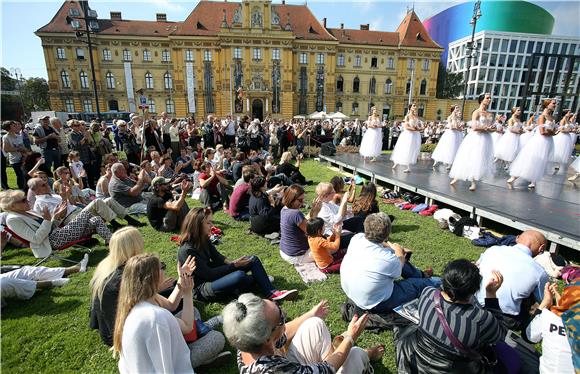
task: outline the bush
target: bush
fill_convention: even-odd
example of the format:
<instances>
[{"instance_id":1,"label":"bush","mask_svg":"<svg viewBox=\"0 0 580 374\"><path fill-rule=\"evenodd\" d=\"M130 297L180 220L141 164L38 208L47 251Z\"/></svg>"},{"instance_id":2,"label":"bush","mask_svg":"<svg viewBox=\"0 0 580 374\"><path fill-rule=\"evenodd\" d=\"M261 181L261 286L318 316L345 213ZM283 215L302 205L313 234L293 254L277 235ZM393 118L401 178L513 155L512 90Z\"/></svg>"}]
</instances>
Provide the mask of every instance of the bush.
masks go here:
<instances>
[{"instance_id":1,"label":"bush","mask_svg":"<svg viewBox=\"0 0 580 374\"><path fill-rule=\"evenodd\" d=\"M422 144L420 148L420 151L423 152L431 153L435 150L436 146L436 144Z\"/></svg>"},{"instance_id":2,"label":"bush","mask_svg":"<svg viewBox=\"0 0 580 374\"><path fill-rule=\"evenodd\" d=\"M320 152L320 147L310 146L311 147L305 146L303 152L304 157L316 157L318 156ZM293 157L296 157L297 153L296 150L296 146L292 146L287 149L292 153Z\"/></svg>"},{"instance_id":3,"label":"bush","mask_svg":"<svg viewBox=\"0 0 580 374\"><path fill-rule=\"evenodd\" d=\"M337 146L336 148L336 152L339 153L358 153L359 151L359 147L350 145L351 146Z\"/></svg>"}]
</instances>

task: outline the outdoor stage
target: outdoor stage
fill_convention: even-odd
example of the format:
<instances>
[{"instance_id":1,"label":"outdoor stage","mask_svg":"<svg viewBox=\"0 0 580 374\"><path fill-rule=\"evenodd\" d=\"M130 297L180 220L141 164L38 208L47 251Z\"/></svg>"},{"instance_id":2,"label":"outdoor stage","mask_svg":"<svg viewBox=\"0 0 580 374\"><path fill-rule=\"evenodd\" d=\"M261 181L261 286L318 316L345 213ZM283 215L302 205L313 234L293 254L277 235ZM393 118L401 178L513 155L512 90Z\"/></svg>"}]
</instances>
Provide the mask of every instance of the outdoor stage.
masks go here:
<instances>
[{"instance_id":1,"label":"outdoor stage","mask_svg":"<svg viewBox=\"0 0 580 374\"><path fill-rule=\"evenodd\" d=\"M444 166L438 166L437 172L432 170L433 160L420 160L418 164L411 167L411 173L404 173L405 166L399 166L394 172L388 155L381 155L376 162L364 161L360 154L348 153L341 153L334 156L319 156L322 161L326 161L340 168L371 179L385 182L390 185L422 195L434 203L440 202L466 211L479 220L485 218L520 230L535 229L544 233L549 241L553 243L580 250L580 183L574 184L566 180L566 170L560 170L556 175L547 175L537 183L535 190L528 190L526 181L515 181L513 189L508 189L506 181L509 177L503 169L497 171L495 175L479 182L477 192L468 191L469 182L458 181L454 188L449 185L450 179Z\"/></svg>"}]
</instances>

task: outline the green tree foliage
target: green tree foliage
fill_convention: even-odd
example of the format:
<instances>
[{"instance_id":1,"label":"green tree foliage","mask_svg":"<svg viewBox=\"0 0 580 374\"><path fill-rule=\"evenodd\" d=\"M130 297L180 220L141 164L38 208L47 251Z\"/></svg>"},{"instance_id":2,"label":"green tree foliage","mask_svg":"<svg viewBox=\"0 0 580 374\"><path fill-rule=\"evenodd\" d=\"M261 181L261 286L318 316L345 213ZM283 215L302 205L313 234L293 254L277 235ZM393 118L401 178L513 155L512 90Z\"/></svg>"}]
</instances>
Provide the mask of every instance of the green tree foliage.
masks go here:
<instances>
[{"instance_id":1,"label":"green tree foliage","mask_svg":"<svg viewBox=\"0 0 580 374\"><path fill-rule=\"evenodd\" d=\"M464 83L462 74L458 73L453 73L446 70L440 63L439 67L437 83L437 90L436 97L443 99L454 99L460 96L462 92Z\"/></svg>"}]
</instances>

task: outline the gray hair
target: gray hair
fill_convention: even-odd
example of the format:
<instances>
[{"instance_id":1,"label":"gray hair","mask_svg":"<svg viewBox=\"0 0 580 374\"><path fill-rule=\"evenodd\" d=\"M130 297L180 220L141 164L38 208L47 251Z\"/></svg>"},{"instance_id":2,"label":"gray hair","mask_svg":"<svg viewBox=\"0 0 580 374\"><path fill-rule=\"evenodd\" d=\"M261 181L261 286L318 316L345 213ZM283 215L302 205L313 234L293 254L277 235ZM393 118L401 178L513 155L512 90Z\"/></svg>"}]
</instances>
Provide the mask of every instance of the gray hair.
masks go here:
<instances>
[{"instance_id":1,"label":"gray hair","mask_svg":"<svg viewBox=\"0 0 580 374\"><path fill-rule=\"evenodd\" d=\"M266 319L264 312L264 300L257 296L251 293L244 293L237 300L230 303L222 310L223 322L223 331L228 340L231 345L242 352L255 353L260 351L261 347L268 339L272 333L272 327Z\"/></svg>"},{"instance_id":2,"label":"gray hair","mask_svg":"<svg viewBox=\"0 0 580 374\"><path fill-rule=\"evenodd\" d=\"M54 125L57 121L62 124L62 121L57 117L51 117L49 120L51 125Z\"/></svg>"},{"instance_id":3,"label":"gray hair","mask_svg":"<svg viewBox=\"0 0 580 374\"><path fill-rule=\"evenodd\" d=\"M40 184L44 183L44 180L40 178L36 177L29 179L27 183L28 188L34 191L35 189L39 187Z\"/></svg>"},{"instance_id":4,"label":"gray hair","mask_svg":"<svg viewBox=\"0 0 580 374\"><path fill-rule=\"evenodd\" d=\"M364 228L365 238L370 241L377 243L381 243L388 239L389 235L391 231L391 221L388 215L382 212L381 212L368 215L364 222Z\"/></svg>"},{"instance_id":5,"label":"gray hair","mask_svg":"<svg viewBox=\"0 0 580 374\"><path fill-rule=\"evenodd\" d=\"M19 190L5 190L0 192L0 210L5 211L10 211L14 203L26 197L26 195L23 191Z\"/></svg>"},{"instance_id":6,"label":"gray hair","mask_svg":"<svg viewBox=\"0 0 580 374\"><path fill-rule=\"evenodd\" d=\"M111 166L111 170L113 174L114 174L123 168L124 168L124 165L122 163L118 162L116 163L115 163Z\"/></svg>"}]
</instances>

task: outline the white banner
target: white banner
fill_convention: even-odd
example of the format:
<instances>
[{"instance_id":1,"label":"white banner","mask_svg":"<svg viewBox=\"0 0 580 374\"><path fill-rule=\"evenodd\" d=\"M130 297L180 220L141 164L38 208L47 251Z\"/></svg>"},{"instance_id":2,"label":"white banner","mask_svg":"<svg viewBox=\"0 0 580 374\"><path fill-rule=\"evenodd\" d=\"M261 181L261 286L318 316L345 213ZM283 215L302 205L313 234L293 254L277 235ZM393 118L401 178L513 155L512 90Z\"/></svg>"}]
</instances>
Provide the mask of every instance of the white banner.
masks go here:
<instances>
[{"instance_id":1,"label":"white banner","mask_svg":"<svg viewBox=\"0 0 580 374\"><path fill-rule=\"evenodd\" d=\"M134 94L133 81L132 77L131 64L130 62L124 62L125 83L127 92L128 103L130 112L136 112L137 109Z\"/></svg>"},{"instance_id":2,"label":"white banner","mask_svg":"<svg viewBox=\"0 0 580 374\"><path fill-rule=\"evenodd\" d=\"M186 62L186 73L187 91L188 105L190 113L196 113L195 100L195 92L194 87L195 83L194 81L195 79L193 67L193 62Z\"/></svg>"}]
</instances>

